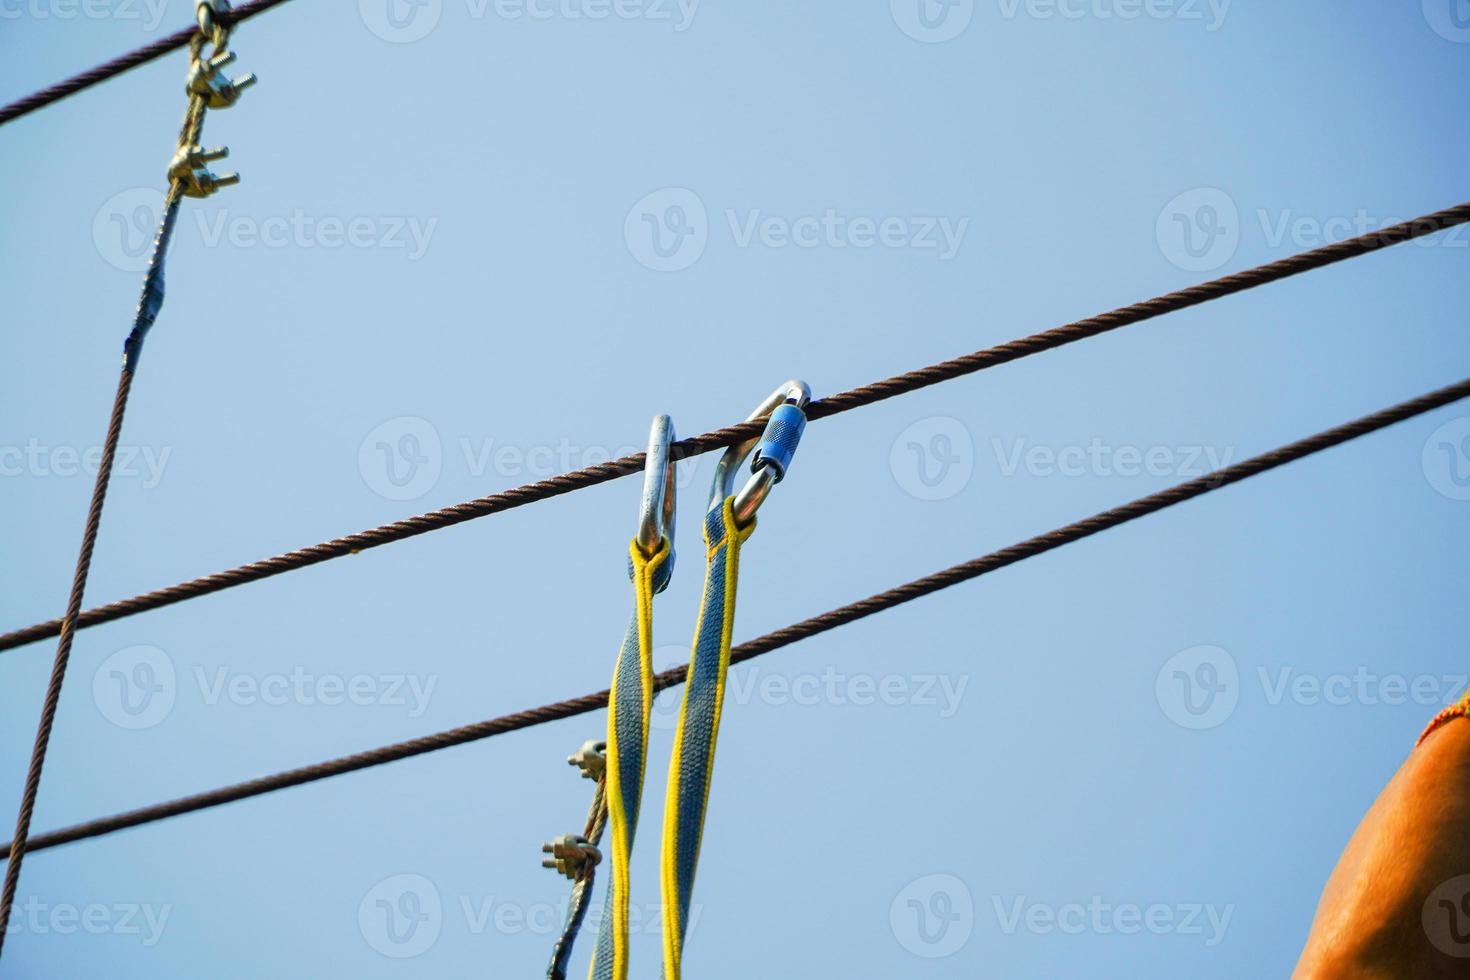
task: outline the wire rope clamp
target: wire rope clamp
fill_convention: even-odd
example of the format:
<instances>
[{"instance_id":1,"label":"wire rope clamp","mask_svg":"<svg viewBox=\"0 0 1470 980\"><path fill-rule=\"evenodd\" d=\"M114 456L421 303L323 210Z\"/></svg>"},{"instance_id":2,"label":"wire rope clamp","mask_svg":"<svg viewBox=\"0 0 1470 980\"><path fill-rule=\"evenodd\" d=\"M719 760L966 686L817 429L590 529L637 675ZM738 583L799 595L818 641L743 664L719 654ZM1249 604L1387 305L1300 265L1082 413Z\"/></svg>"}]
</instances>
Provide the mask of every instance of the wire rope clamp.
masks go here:
<instances>
[{"instance_id":1,"label":"wire rope clamp","mask_svg":"<svg viewBox=\"0 0 1470 980\"><path fill-rule=\"evenodd\" d=\"M549 869L554 869L569 879L576 880L588 866L597 866L601 859L600 850L581 835L573 834L565 834L543 845L542 852L552 855L542 860L542 866Z\"/></svg>"},{"instance_id":2,"label":"wire rope clamp","mask_svg":"<svg viewBox=\"0 0 1470 980\"><path fill-rule=\"evenodd\" d=\"M207 168L207 163L227 157L228 147L205 149L197 144L179 149L170 163L168 174L170 180L179 182L182 186L182 194L196 198L206 198L222 187L240 183L240 175L236 173L216 175Z\"/></svg>"},{"instance_id":3,"label":"wire rope clamp","mask_svg":"<svg viewBox=\"0 0 1470 980\"><path fill-rule=\"evenodd\" d=\"M606 769L606 742L599 740L588 740L574 753L567 758L568 763L581 769L583 777L595 781L603 779Z\"/></svg>"},{"instance_id":4,"label":"wire rope clamp","mask_svg":"<svg viewBox=\"0 0 1470 980\"><path fill-rule=\"evenodd\" d=\"M242 92L257 82L257 78L252 72L238 80L232 80L223 74L222 69L236 60L236 54L230 51L216 52L210 58L194 61L187 76L186 89L189 94L203 97L208 109L224 109L234 105Z\"/></svg>"},{"instance_id":5,"label":"wire rope clamp","mask_svg":"<svg viewBox=\"0 0 1470 980\"><path fill-rule=\"evenodd\" d=\"M793 379L776 388L747 418L747 422L767 420L763 435L729 447L716 465L707 509L712 511L720 507L733 490L736 473L747 456L751 457L751 475L735 497L732 510L737 523L743 527L749 524L775 484L784 479L806 424L805 409L811 398L810 387L804 382Z\"/></svg>"}]
</instances>

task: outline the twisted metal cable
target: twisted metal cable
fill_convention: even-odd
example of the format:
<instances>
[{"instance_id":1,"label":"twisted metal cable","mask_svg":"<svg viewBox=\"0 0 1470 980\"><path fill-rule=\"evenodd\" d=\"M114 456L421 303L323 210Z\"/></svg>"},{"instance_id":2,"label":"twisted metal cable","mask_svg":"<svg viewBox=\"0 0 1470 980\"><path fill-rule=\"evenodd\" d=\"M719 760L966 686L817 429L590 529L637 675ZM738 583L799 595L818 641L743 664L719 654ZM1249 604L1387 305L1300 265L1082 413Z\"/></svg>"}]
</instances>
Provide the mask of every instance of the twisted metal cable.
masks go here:
<instances>
[{"instance_id":1,"label":"twisted metal cable","mask_svg":"<svg viewBox=\"0 0 1470 980\"><path fill-rule=\"evenodd\" d=\"M1159 511L1470 396L1470 378L1438 390L1038 536L800 622L731 648L731 664L744 662L796 642L889 609ZM609 691L601 691L433 734L55 830L29 839L26 850L37 851L245 799L606 708ZM679 666L655 675L655 691L684 682L687 666ZM12 843L0 847L0 859L12 854Z\"/></svg>"},{"instance_id":2,"label":"twisted metal cable","mask_svg":"<svg viewBox=\"0 0 1470 980\"><path fill-rule=\"evenodd\" d=\"M196 28L191 26L164 37L156 41L0 108L0 126L129 70L140 66L187 45L197 34ZM218 17L222 23L231 27L257 14L264 12L288 0L252 0Z\"/></svg>"},{"instance_id":3,"label":"twisted metal cable","mask_svg":"<svg viewBox=\"0 0 1470 980\"><path fill-rule=\"evenodd\" d=\"M596 879L597 861L587 860L576 874L569 898L568 913L561 932L554 946L547 973L547 980L567 980L570 960L574 945L583 925ZM594 848L599 845L609 817L609 810L606 792L607 780L605 769L596 781L594 796L587 815L582 836Z\"/></svg>"},{"instance_id":4,"label":"twisted metal cable","mask_svg":"<svg viewBox=\"0 0 1470 980\"><path fill-rule=\"evenodd\" d=\"M125 341L119 380L84 528L84 532L65 613L58 632L60 637L44 699L24 785L13 840L20 842L21 850L7 865L0 893L0 953L6 936L47 753L72 648L126 409L144 342L162 308L165 296L165 263L185 188L185 180L171 175L132 327ZM206 109L206 97L191 91L177 141L179 152L194 146L201 137ZM189 40L191 63L198 64L205 39L202 24ZM216 53L223 50L229 29L215 24L212 31Z\"/></svg>"},{"instance_id":5,"label":"twisted metal cable","mask_svg":"<svg viewBox=\"0 0 1470 980\"><path fill-rule=\"evenodd\" d=\"M1470 222L1470 202L1373 232L953 359L811 402L807 411L809 420L821 419L1071 343L1369 253ZM77 619L81 629L252 582L579 490L643 471L644 453L638 453L226 570L87 610ZM672 447L673 458L682 460L760 436L762 422L737 424L677 442ZM50 620L0 635L0 652L56 635L62 621Z\"/></svg>"}]
</instances>

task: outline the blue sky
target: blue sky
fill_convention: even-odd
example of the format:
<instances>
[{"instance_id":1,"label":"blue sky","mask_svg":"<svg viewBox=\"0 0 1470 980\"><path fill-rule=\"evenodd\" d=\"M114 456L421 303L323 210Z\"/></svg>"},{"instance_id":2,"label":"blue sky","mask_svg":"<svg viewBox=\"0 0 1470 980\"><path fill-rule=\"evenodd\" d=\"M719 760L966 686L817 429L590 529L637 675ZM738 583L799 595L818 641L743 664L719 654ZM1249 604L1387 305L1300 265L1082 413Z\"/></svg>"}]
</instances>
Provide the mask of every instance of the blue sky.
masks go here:
<instances>
[{"instance_id":1,"label":"blue sky","mask_svg":"<svg viewBox=\"0 0 1470 980\"><path fill-rule=\"evenodd\" d=\"M828 394L1465 200L1470 10L1439 0L1394 5L1103 0L725 4L646 0L363 0L354 7L301 0L243 25L232 46L261 83L205 126L244 182L184 208L169 265L168 300L141 367L88 592L89 606L478 496L639 448L657 412L691 435L737 419L787 376ZM1349 833L1431 714L1467 682L1470 406L1457 405L734 670L685 960L690 976L1282 976L1301 949L1318 891ZM1468 232L1460 230L814 424L743 554L737 642L1445 384L1470 374ZM631 600L624 571L639 485L626 480L80 634L35 818L38 831L606 687ZM541 842L580 826L589 790L563 759L605 724L600 713L32 856L5 956L7 976L529 976L544 968L567 889L539 864ZM0 512L7 551L0 608L7 629L60 614L156 202L184 103L180 54L3 128L5 384L0 390ZM190 22L187 3L19 1L0 6L0 98L9 100ZM15 809L53 646L0 653L0 813ZM699 514L713 460L683 466L678 576L654 609L658 667L685 660L700 588ZM634 972L657 969L657 821L645 822L633 868ZM672 733L661 698L645 801L658 813ZM1179 675L1220 688L1216 701L1187 700Z\"/></svg>"}]
</instances>

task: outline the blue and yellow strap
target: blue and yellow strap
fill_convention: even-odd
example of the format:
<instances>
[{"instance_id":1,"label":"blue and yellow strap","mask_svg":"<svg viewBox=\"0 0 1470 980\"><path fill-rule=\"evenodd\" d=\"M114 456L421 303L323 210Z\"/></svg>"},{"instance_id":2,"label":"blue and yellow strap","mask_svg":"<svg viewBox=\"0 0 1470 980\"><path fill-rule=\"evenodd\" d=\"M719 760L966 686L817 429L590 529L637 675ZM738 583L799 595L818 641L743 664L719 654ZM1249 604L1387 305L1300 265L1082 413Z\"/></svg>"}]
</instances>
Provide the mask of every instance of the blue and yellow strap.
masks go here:
<instances>
[{"instance_id":1,"label":"blue and yellow strap","mask_svg":"<svg viewBox=\"0 0 1470 980\"><path fill-rule=\"evenodd\" d=\"M629 572L634 586L635 606L616 664L610 690L607 743L607 795L610 833L608 898L599 927L596 948L589 972L590 980L626 980L628 963L629 867L630 855L637 826L647 752L649 721L654 694L652 668L652 598L666 587L672 569L670 541L664 537L652 557L646 557L636 540L630 544Z\"/></svg>"},{"instance_id":2,"label":"blue and yellow strap","mask_svg":"<svg viewBox=\"0 0 1470 980\"><path fill-rule=\"evenodd\" d=\"M666 799L661 862L664 980L680 980L681 962L729 666L741 546L754 530L754 520L741 528L733 517L733 495L705 516L705 531L708 559L703 598L682 705L678 717Z\"/></svg>"}]
</instances>

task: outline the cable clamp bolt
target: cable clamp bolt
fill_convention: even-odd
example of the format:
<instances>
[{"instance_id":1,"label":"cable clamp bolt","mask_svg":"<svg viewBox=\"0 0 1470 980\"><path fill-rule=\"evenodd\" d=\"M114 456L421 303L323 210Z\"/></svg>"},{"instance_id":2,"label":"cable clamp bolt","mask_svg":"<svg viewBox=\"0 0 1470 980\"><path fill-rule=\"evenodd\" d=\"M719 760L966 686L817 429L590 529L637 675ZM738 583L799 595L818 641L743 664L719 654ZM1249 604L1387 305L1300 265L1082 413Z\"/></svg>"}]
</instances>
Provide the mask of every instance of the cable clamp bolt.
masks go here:
<instances>
[{"instance_id":1,"label":"cable clamp bolt","mask_svg":"<svg viewBox=\"0 0 1470 980\"><path fill-rule=\"evenodd\" d=\"M256 83L258 78L252 73L236 81L225 76L221 70L236 59L235 52L223 51L203 60L197 60L192 64L186 80L186 92L205 98L208 109L221 109L233 106L243 91Z\"/></svg>"},{"instance_id":2,"label":"cable clamp bolt","mask_svg":"<svg viewBox=\"0 0 1470 980\"><path fill-rule=\"evenodd\" d=\"M197 144L179 149L170 163L168 173L169 178L180 183L183 195L196 198L206 198L222 187L240 183L240 176L237 172L217 175L208 170L206 163L228 157L228 147L220 147L207 150Z\"/></svg>"},{"instance_id":3,"label":"cable clamp bolt","mask_svg":"<svg viewBox=\"0 0 1470 980\"><path fill-rule=\"evenodd\" d=\"M606 768L606 742L598 740L588 740L574 754L568 757L568 763L581 768L583 777L597 781L603 778Z\"/></svg>"},{"instance_id":4,"label":"cable clamp bolt","mask_svg":"<svg viewBox=\"0 0 1470 980\"><path fill-rule=\"evenodd\" d=\"M542 866L549 869L554 869L569 879L575 879L580 876L585 868L600 863L601 852L583 836L575 834L566 834L542 845L542 851L553 856L542 860Z\"/></svg>"}]
</instances>

